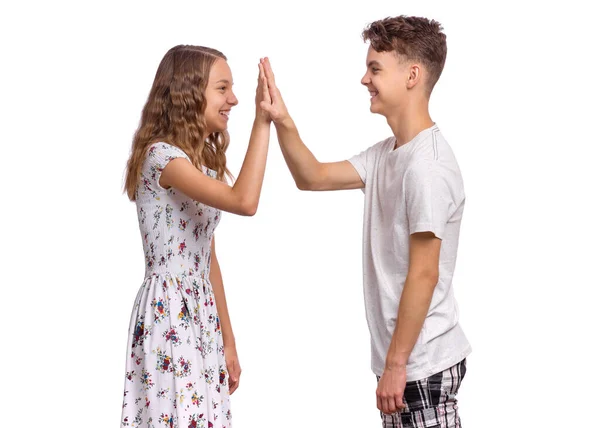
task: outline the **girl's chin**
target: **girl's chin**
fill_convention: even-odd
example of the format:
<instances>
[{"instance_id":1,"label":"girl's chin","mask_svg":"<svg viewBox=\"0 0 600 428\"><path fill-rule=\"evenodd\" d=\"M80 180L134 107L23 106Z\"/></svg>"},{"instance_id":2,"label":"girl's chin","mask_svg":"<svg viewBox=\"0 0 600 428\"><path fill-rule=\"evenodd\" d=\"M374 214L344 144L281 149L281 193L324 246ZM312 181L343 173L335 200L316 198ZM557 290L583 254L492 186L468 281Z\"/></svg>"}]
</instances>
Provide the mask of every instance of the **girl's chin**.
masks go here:
<instances>
[{"instance_id":1,"label":"girl's chin","mask_svg":"<svg viewBox=\"0 0 600 428\"><path fill-rule=\"evenodd\" d=\"M227 130L227 123L221 123L216 126L209 126L207 130L207 132L209 135L217 132L223 132Z\"/></svg>"}]
</instances>

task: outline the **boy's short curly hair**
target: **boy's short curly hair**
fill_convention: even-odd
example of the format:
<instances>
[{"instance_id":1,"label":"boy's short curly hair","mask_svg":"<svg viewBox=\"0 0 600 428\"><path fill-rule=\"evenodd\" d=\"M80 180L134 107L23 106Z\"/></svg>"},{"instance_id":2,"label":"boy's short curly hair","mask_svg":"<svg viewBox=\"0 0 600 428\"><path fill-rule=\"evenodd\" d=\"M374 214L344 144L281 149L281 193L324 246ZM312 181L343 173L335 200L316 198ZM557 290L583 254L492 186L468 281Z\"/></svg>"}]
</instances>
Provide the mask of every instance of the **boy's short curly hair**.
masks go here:
<instances>
[{"instance_id":1,"label":"boy's short curly hair","mask_svg":"<svg viewBox=\"0 0 600 428\"><path fill-rule=\"evenodd\" d=\"M419 62L425 66L429 75L427 83L428 94L430 94L438 80L444 67L447 52L446 35L442 32L443 28L439 22L425 18L402 15L397 17L390 17L373 22L362 32L363 41L370 41L372 48L378 52L385 52L394 51L403 59Z\"/></svg>"}]
</instances>

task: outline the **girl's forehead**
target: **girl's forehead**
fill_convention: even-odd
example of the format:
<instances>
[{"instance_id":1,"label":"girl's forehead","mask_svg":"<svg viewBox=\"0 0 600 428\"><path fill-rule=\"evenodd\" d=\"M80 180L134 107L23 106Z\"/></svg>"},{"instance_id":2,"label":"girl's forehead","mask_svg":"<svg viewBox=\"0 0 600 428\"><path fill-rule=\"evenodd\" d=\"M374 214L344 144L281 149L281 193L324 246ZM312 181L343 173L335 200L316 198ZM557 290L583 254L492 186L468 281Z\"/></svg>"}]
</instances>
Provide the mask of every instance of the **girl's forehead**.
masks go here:
<instances>
[{"instance_id":1,"label":"girl's forehead","mask_svg":"<svg viewBox=\"0 0 600 428\"><path fill-rule=\"evenodd\" d=\"M225 60L219 57L215 62L211 68L210 72L209 81L217 81L225 79L231 81L232 79L232 74L229 66Z\"/></svg>"}]
</instances>

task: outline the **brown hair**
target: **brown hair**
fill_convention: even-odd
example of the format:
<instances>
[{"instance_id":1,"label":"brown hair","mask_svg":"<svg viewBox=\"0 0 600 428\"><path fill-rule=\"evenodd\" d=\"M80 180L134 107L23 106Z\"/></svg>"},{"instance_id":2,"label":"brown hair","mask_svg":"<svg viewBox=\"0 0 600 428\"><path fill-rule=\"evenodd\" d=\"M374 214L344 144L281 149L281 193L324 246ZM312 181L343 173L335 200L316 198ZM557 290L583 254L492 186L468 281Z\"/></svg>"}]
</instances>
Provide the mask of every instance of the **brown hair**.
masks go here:
<instances>
[{"instance_id":1,"label":"brown hair","mask_svg":"<svg viewBox=\"0 0 600 428\"><path fill-rule=\"evenodd\" d=\"M159 64L151 90L142 112L139 126L134 136L130 155L126 169L125 190L130 199L134 201L142 167L149 145L159 141L164 141L176 146L185 152L196 167L200 169L202 164L217 172L217 179L224 180L224 175L232 176L226 166L226 150L229 144L229 136L226 131L213 133L204 141L206 126L204 115L206 104L205 92L211 67L220 58L227 60L222 53L214 49L200 46L178 45L168 51Z\"/></svg>"},{"instance_id":2,"label":"brown hair","mask_svg":"<svg viewBox=\"0 0 600 428\"><path fill-rule=\"evenodd\" d=\"M374 50L378 52L395 51L402 59L418 61L425 66L429 74L427 86L429 96L440 76L444 67L447 52L446 39L443 28L439 22L425 18L408 16L400 16L396 17L390 17L373 22L363 31L362 36L365 42L369 40Z\"/></svg>"}]
</instances>

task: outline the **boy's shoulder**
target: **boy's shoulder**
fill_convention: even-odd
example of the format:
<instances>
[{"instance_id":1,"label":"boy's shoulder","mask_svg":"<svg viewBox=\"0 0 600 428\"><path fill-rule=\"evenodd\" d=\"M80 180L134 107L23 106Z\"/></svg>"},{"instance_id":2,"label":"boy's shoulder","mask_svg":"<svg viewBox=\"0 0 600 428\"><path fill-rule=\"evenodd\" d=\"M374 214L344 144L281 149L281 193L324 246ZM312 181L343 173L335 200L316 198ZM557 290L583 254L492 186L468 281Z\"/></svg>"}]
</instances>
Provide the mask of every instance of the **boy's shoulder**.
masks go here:
<instances>
[{"instance_id":1,"label":"boy's shoulder","mask_svg":"<svg viewBox=\"0 0 600 428\"><path fill-rule=\"evenodd\" d=\"M377 142L373 144L365 150L375 153L379 153L383 152L394 145L395 143L395 138L393 135Z\"/></svg>"},{"instance_id":2,"label":"boy's shoulder","mask_svg":"<svg viewBox=\"0 0 600 428\"><path fill-rule=\"evenodd\" d=\"M426 134L415 144L411 147L410 154L405 159L407 167L414 164L432 163L433 164L442 164L455 163L456 159L452 149L440 130L437 126L432 129L432 132Z\"/></svg>"}]
</instances>

